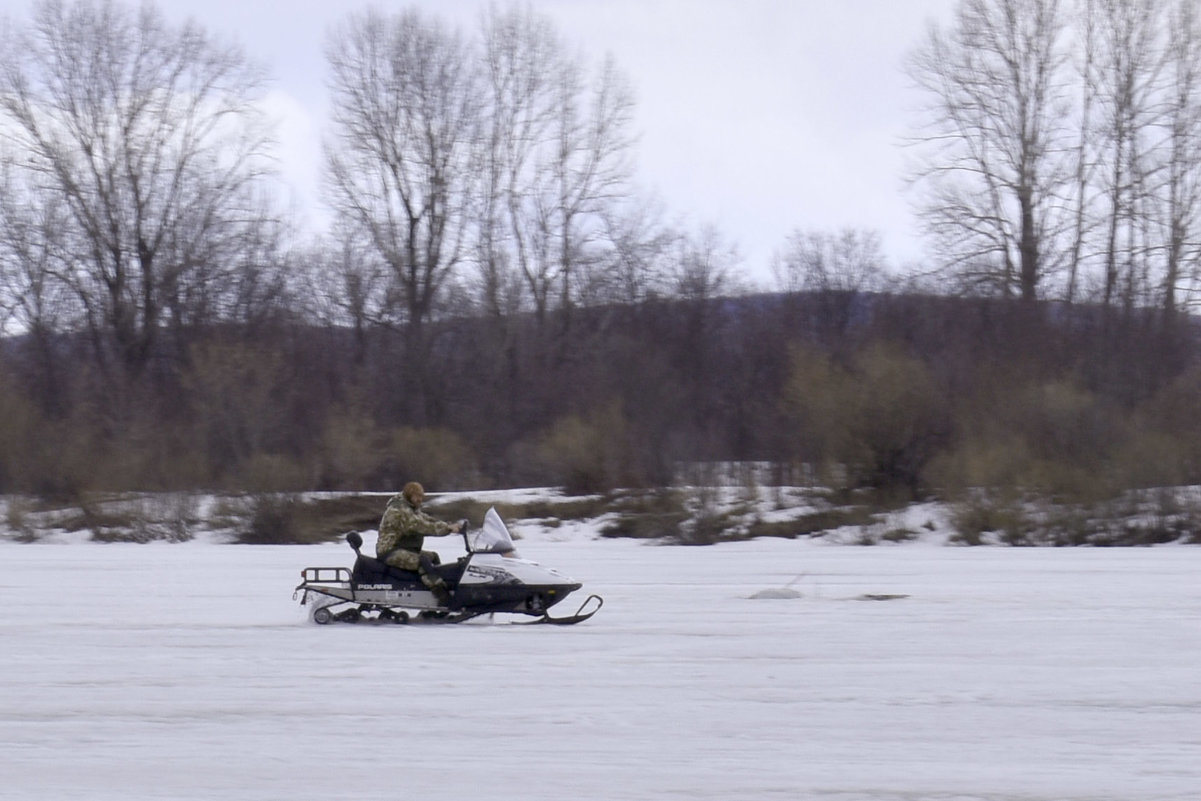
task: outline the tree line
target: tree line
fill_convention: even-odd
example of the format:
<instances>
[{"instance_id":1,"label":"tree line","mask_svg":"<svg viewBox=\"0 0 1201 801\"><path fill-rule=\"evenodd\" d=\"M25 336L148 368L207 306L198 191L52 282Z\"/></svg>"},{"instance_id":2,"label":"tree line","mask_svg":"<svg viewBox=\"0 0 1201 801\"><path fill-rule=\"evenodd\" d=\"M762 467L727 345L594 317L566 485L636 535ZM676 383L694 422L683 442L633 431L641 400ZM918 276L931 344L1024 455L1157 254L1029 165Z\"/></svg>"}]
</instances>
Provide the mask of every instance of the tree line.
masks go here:
<instances>
[{"instance_id":1,"label":"tree line","mask_svg":"<svg viewBox=\"0 0 1201 801\"><path fill-rule=\"evenodd\" d=\"M918 130L916 182L939 270L891 276L875 231L796 229L773 262L779 292L754 295L740 282L737 246L712 225L687 230L635 190L632 86L611 59L588 64L531 8L492 8L468 31L416 10L350 13L326 37L331 113L325 140L324 198L334 223L320 238L302 236L280 209L270 127L261 108L268 75L250 56L191 22L173 26L153 5L40 0L29 24L7 27L0 49L0 289L6 336L0 343L0 491L70 494L99 489L388 489L416 477L436 489L559 483L581 491L671 483L681 463L740 460L771 462L781 481L814 480L916 496L938 487L1000 484L1076 492L1103 473L1109 488L1195 480L1201 457L1184 414L1199 392L1187 313L1197 259L1196 159L1167 160L1164 140L1189 154L1201 105L1184 75L1196 52L1173 38L1197 27L1180 2L963 0L949 29L933 28L910 64L932 103ZM1107 16L1140 7L1156 37L1137 40L1140 58L1157 52L1151 101L1117 146L1103 120L1115 119L1106 59L1123 62ZM1085 106L1063 106L1075 85Z\"/></svg>"},{"instance_id":2,"label":"tree line","mask_svg":"<svg viewBox=\"0 0 1201 801\"><path fill-rule=\"evenodd\" d=\"M962 0L949 26L932 26L908 62L908 73L927 101L912 135L914 180L922 221L943 269L965 288L998 296L1096 303L1113 313L1157 306L1168 319L1193 302L1198 288L1198 254L1201 247L1201 7L1193 0Z\"/></svg>"}]
</instances>

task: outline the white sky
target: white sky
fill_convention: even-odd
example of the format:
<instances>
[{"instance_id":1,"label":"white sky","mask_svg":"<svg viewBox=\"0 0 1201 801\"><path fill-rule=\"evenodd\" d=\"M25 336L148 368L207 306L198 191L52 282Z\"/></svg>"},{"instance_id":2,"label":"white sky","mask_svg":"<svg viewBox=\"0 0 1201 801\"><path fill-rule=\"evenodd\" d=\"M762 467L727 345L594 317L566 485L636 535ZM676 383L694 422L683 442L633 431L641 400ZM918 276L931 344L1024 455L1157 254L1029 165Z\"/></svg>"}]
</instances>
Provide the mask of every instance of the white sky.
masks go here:
<instances>
[{"instance_id":1,"label":"white sky","mask_svg":"<svg viewBox=\"0 0 1201 801\"><path fill-rule=\"evenodd\" d=\"M928 20L947 21L956 0L532 0L533 7L552 16L565 39L596 60L609 51L629 78L638 98L638 181L644 189L661 197L669 214L693 225L712 223L740 248L748 276L766 282L770 258L795 228L855 226L880 230L886 252L896 266L921 257L921 246L903 187L901 141L917 101L900 66L906 53L917 44ZM326 93L323 48L327 26L369 3L317 0L160 0L159 6L174 18L194 17L212 32L238 40L273 72L285 171L301 210L317 208ZM489 0L416 0L415 5L471 27ZM29 0L0 0L0 14L24 19L30 6ZM382 0L373 4L383 10L409 8L415 0Z\"/></svg>"}]
</instances>

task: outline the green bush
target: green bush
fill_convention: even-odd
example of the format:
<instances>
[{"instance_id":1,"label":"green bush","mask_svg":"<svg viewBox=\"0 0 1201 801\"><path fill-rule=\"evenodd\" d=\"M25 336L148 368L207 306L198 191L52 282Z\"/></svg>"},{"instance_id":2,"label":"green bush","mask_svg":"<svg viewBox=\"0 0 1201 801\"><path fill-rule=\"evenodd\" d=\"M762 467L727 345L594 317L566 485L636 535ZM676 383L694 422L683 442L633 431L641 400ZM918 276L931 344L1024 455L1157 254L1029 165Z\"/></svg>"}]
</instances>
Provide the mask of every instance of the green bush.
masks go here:
<instances>
[{"instance_id":1,"label":"green bush","mask_svg":"<svg viewBox=\"0 0 1201 801\"><path fill-rule=\"evenodd\" d=\"M977 396L961 402L956 413L957 440L932 463L929 472L932 483L952 498L983 490L992 498L1041 498L1059 503L1097 503L1121 493L1127 479L1145 470L1135 462L1146 457L1144 444L1140 444L1129 421L1101 397L1071 381L1058 379L1050 381L989 382Z\"/></svg>"},{"instance_id":2,"label":"green bush","mask_svg":"<svg viewBox=\"0 0 1201 801\"><path fill-rule=\"evenodd\" d=\"M902 490L914 498L926 482L925 470L940 449L949 429L948 409L926 364L888 344L875 344L855 356L850 365L838 365L827 355L802 348L794 349L790 375L783 392L783 402L798 435L798 454L802 461L815 461L826 465L825 475L836 486Z\"/></svg>"},{"instance_id":3,"label":"green bush","mask_svg":"<svg viewBox=\"0 0 1201 801\"><path fill-rule=\"evenodd\" d=\"M627 445L628 432L621 403L615 402L592 411L587 416L572 415L559 419L541 437L537 452L542 467L570 494L591 494L606 491L633 482L629 465L630 454Z\"/></svg>"}]
</instances>

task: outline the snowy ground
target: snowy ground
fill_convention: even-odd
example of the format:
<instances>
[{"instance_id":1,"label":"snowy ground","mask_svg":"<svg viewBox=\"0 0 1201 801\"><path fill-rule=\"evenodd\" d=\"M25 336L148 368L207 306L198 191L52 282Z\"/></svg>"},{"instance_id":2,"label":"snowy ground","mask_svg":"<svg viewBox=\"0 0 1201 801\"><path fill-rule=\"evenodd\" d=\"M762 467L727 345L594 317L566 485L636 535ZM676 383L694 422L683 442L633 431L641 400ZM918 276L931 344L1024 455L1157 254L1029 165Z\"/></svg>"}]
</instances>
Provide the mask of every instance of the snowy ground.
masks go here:
<instances>
[{"instance_id":1,"label":"snowy ground","mask_svg":"<svg viewBox=\"0 0 1201 801\"><path fill-rule=\"evenodd\" d=\"M526 627L477 622L457 627L316 626L290 598L302 566L349 565L346 545L258 547L203 543L132 545L0 543L0 797L15 800L290 799L821 799L825 801L1194 801L1201 794L1201 548L1173 546L1145 549L967 549L923 543L865 548L802 540L749 541L706 548L665 547L558 532L519 542L523 555L557 567L607 599L598 616L574 628ZM908 595L888 601L861 600L866 595Z\"/></svg>"}]
</instances>

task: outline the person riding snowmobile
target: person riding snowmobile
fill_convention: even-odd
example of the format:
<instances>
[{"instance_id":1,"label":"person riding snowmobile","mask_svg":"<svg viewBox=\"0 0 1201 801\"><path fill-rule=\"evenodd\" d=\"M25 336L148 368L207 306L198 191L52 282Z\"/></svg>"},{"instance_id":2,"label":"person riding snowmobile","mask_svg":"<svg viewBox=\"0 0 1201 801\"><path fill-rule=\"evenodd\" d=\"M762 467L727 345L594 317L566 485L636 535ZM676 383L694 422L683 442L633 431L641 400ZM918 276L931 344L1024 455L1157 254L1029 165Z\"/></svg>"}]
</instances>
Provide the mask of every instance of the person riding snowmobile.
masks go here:
<instances>
[{"instance_id":1,"label":"person riding snowmobile","mask_svg":"<svg viewBox=\"0 0 1201 801\"><path fill-rule=\"evenodd\" d=\"M425 536L439 537L462 532L462 522L450 524L435 519L422 511L420 507L424 499L424 489L420 483L410 482L403 487L401 493L390 498L381 520L376 548L377 557L391 566L418 573L422 582L434 595L442 606L450 604L450 592L444 580L432 568L440 562L436 552L422 550Z\"/></svg>"}]
</instances>

